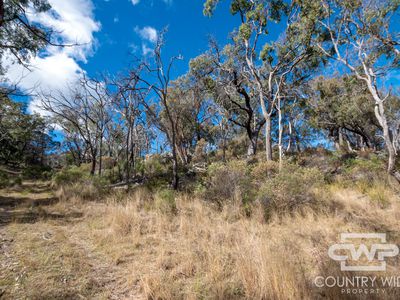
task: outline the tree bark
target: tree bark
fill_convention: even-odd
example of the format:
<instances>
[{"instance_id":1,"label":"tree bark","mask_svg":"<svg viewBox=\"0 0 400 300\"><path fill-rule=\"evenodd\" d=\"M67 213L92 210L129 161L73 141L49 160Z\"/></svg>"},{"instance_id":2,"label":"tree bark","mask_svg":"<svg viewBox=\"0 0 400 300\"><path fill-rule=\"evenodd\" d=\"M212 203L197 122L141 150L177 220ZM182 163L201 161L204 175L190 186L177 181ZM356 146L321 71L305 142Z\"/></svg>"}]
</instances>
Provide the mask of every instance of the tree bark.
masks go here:
<instances>
[{"instance_id":1,"label":"tree bark","mask_svg":"<svg viewBox=\"0 0 400 300\"><path fill-rule=\"evenodd\" d=\"M127 188L129 191L130 187L130 172L129 155L129 146L131 131L131 126L129 123L128 128L128 130L126 140L126 147L125 151L126 161L126 180Z\"/></svg>"},{"instance_id":2,"label":"tree bark","mask_svg":"<svg viewBox=\"0 0 400 300\"><path fill-rule=\"evenodd\" d=\"M371 78L371 74L374 75L371 69L369 74L365 67L365 72L367 76L367 86L373 97L375 102L375 110L374 108L375 115L381 127L383 132L383 136L388 153L388 164L387 169L388 173L392 175L399 181L399 176L396 176L395 164L396 162L396 149L394 148L386 116L384 104L384 99L381 98L378 92L376 87L373 83Z\"/></svg>"},{"instance_id":3,"label":"tree bark","mask_svg":"<svg viewBox=\"0 0 400 300\"><path fill-rule=\"evenodd\" d=\"M172 135L172 147L173 165L173 177L172 186L174 190L178 190L179 184L178 165L178 161L176 147L175 142L176 136L175 138L175 133L173 130Z\"/></svg>"},{"instance_id":4,"label":"tree bark","mask_svg":"<svg viewBox=\"0 0 400 300\"><path fill-rule=\"evenodd\" d=\"M283 127L282 120L281 101L279 97L278 99L278 104L277 102L278 112L278 136L279 136L278 140L279 158L279 170L282 170L283 164L283 140L282 142L283 136Z\"/></svg>"},{"instance_id":5,"label":"tree bark","mask_svg":"<svg viewBox=\"0 0 400 300\"><path fill-rule=\"evenodd\" d=\"M250 135L248 136L250 141L249 148L248 146L247 155L248 157L256 155L257 151L258 138L260 129L255 129L257 130L252 131Z\"/></svg>"},{"instance_id":6,"label":"tree bark","mask_svg":"<svg viewBox=\"0 0 400 300\"><path fill-rule=\"evenodd\" d=\"M91 168L90 174L93 176L95 174L96 166L96 155L92 155Z\"/></svg>"},{"instance_id":7,"label":"tree bark","mask_svg":"<svg viewBox=\"0 0 400 300\"><path fill-rule=\"evenodd\" d=\"M393 145L392 140L390 134L388 123L386 118L384 106L382 101L378 101L375 107L375 114L382 128L383 134L383 136L388 153L388 163L387 170L391 175L395 174L395 173L396 151Z\"/></svg>"},{"instance_id":8,"label":"tree bark","mask_svg":"<svg viewBox=\"0 0 400 300\"><path fill-rule=\"evenodd\" d=\"M267 119L266 118L265 136L265 140L266 156L266 160L268 161L272 161L272 152L271 133L271 119L269 115Z\"/></svg>"},{"instance_id":9,"label":"tree bark","mask_svg":"<svg viewBox=\"0 0 400 300\"><path fill-rule=\"evenodd\" d=\"M98 175L101 176L102 174L102 154L103 156L102 152L103 142L103 138L101 135L100 139L99 148L99 166Z\"/></svg>"}]
</instances>

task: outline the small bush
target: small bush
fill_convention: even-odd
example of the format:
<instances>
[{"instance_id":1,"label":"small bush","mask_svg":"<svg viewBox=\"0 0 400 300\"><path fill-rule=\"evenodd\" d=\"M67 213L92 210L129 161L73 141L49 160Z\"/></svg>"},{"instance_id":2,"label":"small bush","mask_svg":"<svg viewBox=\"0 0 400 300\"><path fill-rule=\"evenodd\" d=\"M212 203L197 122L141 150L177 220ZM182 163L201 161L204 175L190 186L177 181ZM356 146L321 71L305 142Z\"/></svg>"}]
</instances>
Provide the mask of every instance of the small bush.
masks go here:
<instances>
[{"instance_id":1,"label":"small bush","mask_svg":"<svg viewBox=\"0 0 400 300\"><path fill-rule=\"evenodd\" d=\"M233 199L239 196L243 199L244 203L252 197L251 179L249 175L250 171L245 161L240 161L234 160L226 164L218 163L214 163L209 166L206 183L206 190L204 195L205 199L219 202L225 200Z\"/></svg>"},{"instance_id":2,"label":"small bush","mask_svg":"<svg viewBox=\"0 0 400 300\"><path fill-rule=\"evenodd\" d=\"M382 177L380 175L385 172L385 168L384 163L375 156L373 156L369 159L356 158L346 161L346 166L344 172L345 178L351 181L359 179L365 179L371 181L378 177Z\"/></svg>"},{"instance_id":3,"label":"small bush","mask_svg":"<svg viewBox=\"0 0 400 300\"><path fill-rule=\"evenodd\" d=\"M177 211L176 201L175 200L176 196L175 191L168 189L164 189L157 192L155 198L155 207L164 213L171 213L175 214Z\"/></svg>"},{"instance_id":4,"label":"small bush","mask_svg":"<svg viewBox=\"0 0 400 300\"><path fill-rule=\"evenodd\" d=\"M304 168L296 166L286 166L283 170L274 177L266 181L261 187L258 198L264 206L267 220L273 213L281 214L294 212L301 207L315 203L316 199L313 189L321 185L322 185L324 176L321 172L314 168Z\"/></svg>"},{"instance_id":5,"label":"small bush","mask_svg":"<svg viewBox=\"0 0 400 300\"><path fill-rule=\"evenodd\" d=\"M73 166L74 167L66 168L62 169L60 172L56 173L53 177L53 181L56 186L72 184L76 183L84 179L87 179L89 175L86 171L79 167Z\"/></svg>"},{"instance_id":6,"label":"small bush","mask_svg":"<svg viewBox=\"0 0 400 300\"><path fill-rule=\"evenodd\" d=\"M22 171L22 174L23 178L28 179L47 179L46 176L51 173L52 169L48 166L34 165L33 166L29 166Z\"/></svg>"},{"instance_id":7,"label":"small bush","mask_svg":"<svg viewBox=\"0 0 400 300\"><path fill-rule=\"evenodd\" d=\"M251 176L253 177L254 181L258 182L265 181L266 179L275 175L279 172L279 163L274 161L262 161L260 162L254 166L251 172Z\"/></svg>"},{"instance_id":8,"label":"small bush","mask_svg":"<svg viewBox=\"0 0 400 300\"><path fill-rule=\"evenodd\" d=\"M9 178L6 172L0 170L0 188L3 188L8 186L9 184Z\"/></svg>"},{"instance_id":9,"label":"small bush","mask_svg":"<svg viewBox=\"0 0 400 300\"><path fill-rule=\"evenodd\" d=\"M84 181L82 182L77 182L66 185L61 186L58 192L58 197L62 200L69 200L73 199L78 200L97 200L104 196L104 193L101 193L101 190L97 187L90 181Z\"/></svg>"},{"instance_id":10,"label":"small bush","mask_svg":"<svg viewBox=\"0 0 400 300\"><path fill-rule=\"evenodd\" d=\"M144 165L144 169L146 173L150 176L159 176L164 174L168 172L167 164L166 163L160 155L153 155L145 160Z\"/></svg>"}]
</instances>

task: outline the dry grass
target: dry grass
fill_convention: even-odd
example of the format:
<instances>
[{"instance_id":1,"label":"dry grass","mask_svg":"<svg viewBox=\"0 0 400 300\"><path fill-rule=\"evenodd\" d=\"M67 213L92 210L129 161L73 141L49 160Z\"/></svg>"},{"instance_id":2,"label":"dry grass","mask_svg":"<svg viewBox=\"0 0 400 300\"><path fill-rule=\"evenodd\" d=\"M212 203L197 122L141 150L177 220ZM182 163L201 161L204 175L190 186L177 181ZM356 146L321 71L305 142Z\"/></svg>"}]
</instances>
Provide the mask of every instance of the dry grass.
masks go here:
<instances>
[{"instance_id":1,"label":"dry grass","mask_svg":"<svg viewBox=\"0 0 400 300\"><path fill-rule=\"evenodd\" d=\"M318 275L344 275L338 270L338 265L327 257L327 250L330 245L337 242L341 232L387 232L391 242L399 242L400 214L398 199L393 194L385 200L388 205L382 206L357 191L333 186L319 194L325 198L321 205L327 206L318 210L304 209L301 214L275 218L265 223L261 206L252 208L252 217L247 217L236 203L226 204L220 212L203 201L183 194L176 199L177 213L165 213L156 208L157 199L153 199L146 191L140 190L121 201L116 197L108 198L108 205L103 208L101 221L97 218L96 228L92 230L92 240L98 243L99 249L114 259L117 264L130 271L128 281L133 284L138 282L147 299L314 299L327 297L333 299L342 299L346 297L336 289L320 290L314 286L313 279ZM399 298L399 294L392 294L393 299Z\"/></svg>"},{"instance_id":2,"label":"dry grass","mask_svg":"<svg viewBox=\"0 0 400 300\"><path fill-rule=\"evenodd\" d=\"M28 298L39 298L42 294L54 299L61 295L75 297L121 299L142 298L153 299L347 299L356 298L341 294L340 290L333 288L318 289L313 282L315 276L343 276L338 264L327 257L327 250L330 245L337 242L341 232L388 232L388 240L393 243L400 244L400 203L397 195L391 191L379 192L376 186L362 193L357 189L344 188L338 185L330 185L314 191L320 207L306 206L300 211L285 215L272 215L266 223L263 205L256 203L250 207L251 214L241 206L240 199L225 203L222 208L206 201L182 194L165 197L162 193L151 194L145 189L137 189L128 195L122 191L114 193L102 202L89 202L65 191L60 192L61 199L67 199L45 208L48 215L56 213L66 215L73 210L78 210L84 214L82 218L67 222L47 219L42 219L34 224L8 224L9 234L17 238L13 251L22 271L15 272L25 276L19 293L8 290L10 295L24 295ZM400 261L392 259L388 262L391 267L385 275L396 274ZM386 299L398 299L400 295L396 289L386 295ZM7 285L16 280L8 275L0 284ZM383 299L369 294L365 299ZM376 193L383 197L384 206L381 200L376 198ZM48 231L51 235L49 239L43 238ZM27 249L33 249L27 257Z\"/></svg>"}]
</instances>

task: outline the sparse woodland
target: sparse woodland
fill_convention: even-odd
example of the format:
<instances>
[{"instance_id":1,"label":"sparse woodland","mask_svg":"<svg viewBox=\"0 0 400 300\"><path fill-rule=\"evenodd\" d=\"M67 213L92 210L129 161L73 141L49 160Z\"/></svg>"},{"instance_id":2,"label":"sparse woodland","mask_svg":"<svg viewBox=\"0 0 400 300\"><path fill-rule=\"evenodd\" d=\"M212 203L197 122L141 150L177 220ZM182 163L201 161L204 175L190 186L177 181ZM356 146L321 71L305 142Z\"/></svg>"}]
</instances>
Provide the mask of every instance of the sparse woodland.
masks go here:
<instances>
[{"instance_id":1,"label":"sparse woodland","mask_svg":"<svg viewBox=\"0 0 400 300\"><path fill-rule=\"evenodd\" d=\"M342 276L338 264L329 259L326 251L342 232L385 232L392 243L400 244L399 202L400 182L400 95L398 87L387 82L400 71L400 2L395 0L369 1L294 0L290 1L229 0L231 14L241 20L225 45L210 37L208 50L191 60L185 74L173 75L174 66L182 63L180 54L167 58L163 50L170 42L167 28L159 32L151 55L134 60L127 70L92 78L84 74L66 90L36 91L44 115L28 114L22 104L14 100L22 91L18 87L2 86L0 103L0 299L127 299L399 299L399 288L388 289L385 295L373 294L358 296L341 293L340 288L320 289L312 283L316 275ZM30 59L49 43L59 47L77 47L54 40L52 30L27 21L26 10L45 11L51 9L47 1L0 0L0 57L10 57L29 68ZM220 0L205 0L204 16L214 19ZM280 24L284 30L275 41L269 38L272 24ZM398 276L400 260L394 257L386 274ZM7 72L4 64L1 77Z\"/></svg>"}]
</instances>

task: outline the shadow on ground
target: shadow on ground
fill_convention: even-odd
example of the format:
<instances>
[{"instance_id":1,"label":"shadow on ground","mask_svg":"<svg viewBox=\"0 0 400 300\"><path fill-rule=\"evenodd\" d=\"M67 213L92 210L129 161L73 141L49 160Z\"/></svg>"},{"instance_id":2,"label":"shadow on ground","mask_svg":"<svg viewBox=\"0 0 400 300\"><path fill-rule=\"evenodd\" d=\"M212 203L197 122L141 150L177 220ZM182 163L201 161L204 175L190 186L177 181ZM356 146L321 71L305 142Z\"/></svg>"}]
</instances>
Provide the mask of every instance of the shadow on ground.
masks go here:
<instances>
[{"instance_id":1,"label":"shadow on ground","mask_svg":"<svg viewBox=\"0 0 400 300\"><path fill-rule=\"evenodd\" d=\"M3 226L12 222L17 223L34 223L38 221L54 220L58 220L62 222L67 222L82 217L83 213L76 212L60 213L48 212L45 208L58 202L58 198L54 196L49 185L45 183L31 183L27 182L22 186L1 191L0 198L0 226Z\"/></svg>"}]
</instances>

